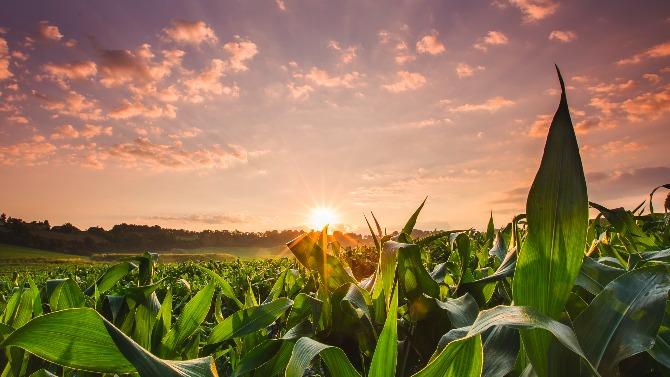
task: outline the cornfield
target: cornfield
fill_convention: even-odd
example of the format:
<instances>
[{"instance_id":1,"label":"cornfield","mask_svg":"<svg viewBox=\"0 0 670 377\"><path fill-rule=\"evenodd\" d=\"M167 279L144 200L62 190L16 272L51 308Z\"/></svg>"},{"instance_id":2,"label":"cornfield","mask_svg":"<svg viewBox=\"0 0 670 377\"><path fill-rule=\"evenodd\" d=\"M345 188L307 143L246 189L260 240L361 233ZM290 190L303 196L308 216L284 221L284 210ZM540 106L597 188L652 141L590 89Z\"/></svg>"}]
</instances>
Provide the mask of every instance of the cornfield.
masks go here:
<instances>
[{"instance_id":1,"label":"cornfield","mask_svg":"<svg viewBox=\"0 0 670 377\"><path fill-rule=\"evenodd\" d=\"M368 223L377 256L375 273L357 281L338 244L330 241L326 230L304 234L287 244L295 258L264 261L191 263L156 267L157 255L146 253L105 268L90 283L78 278L76 271L69 277L37 284L33 276L16 276L13 282L5 282L3 310L0 320L0 364L3 376L109 376L130 374L144 376L288 376L387 377L398 376L609 376L670 375L670 215L653 211L653 195L670 184L652 190L649 201L632 210L605 207L589 201L579 150L567 103L564 84L559 72L562 96L547 137L544 153L527 199L526 213L515 216L507 225L496 228L492 216L485 232L475 230L443 231L417 240L410 237L425 200L396 236L387 235L373 214ZM589 207L598 215L589 219Z\"/></svg>"}]
</instances>

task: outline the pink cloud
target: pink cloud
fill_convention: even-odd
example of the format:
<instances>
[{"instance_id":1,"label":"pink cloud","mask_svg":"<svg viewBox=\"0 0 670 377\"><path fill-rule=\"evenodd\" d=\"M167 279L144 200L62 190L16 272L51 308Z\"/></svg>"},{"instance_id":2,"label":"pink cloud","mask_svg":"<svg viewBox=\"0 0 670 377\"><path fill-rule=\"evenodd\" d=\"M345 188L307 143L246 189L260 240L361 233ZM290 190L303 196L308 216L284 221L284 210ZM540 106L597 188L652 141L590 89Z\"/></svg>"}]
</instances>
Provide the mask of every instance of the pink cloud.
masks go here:
<instances>
[{"instance_id":1,"label":"pink cloud","mask_svg":"<svg viewBox=\"0 0 670 377\"><path fill-rule=\"evenodd\" d=\"M59 79L63 79L66 78L72 80L84 79L93 76L97 75L97 66L95 62L91 61L79 61L71 63L57 64L48 63L43 66L43 69L49 74Z\"/></svg>"},{"instance_id":2,"label":"pink cloud","mask_svg":"<svg viewBox=\"0 0 670 377\"><path fill-rule=\"evenodd\" d=\"M51 134L50 138L53 140L71 139L75 139L79 137L80 133L70 124L66 124L57 128L55 132Z\"/></svg>"},{"instance_id":3,"label":"pink cloud","mask_svg":"<svg viewBox=\"0 0 670 377\"><path fill-rule=\"evenodd\" d=\"M17 114L15 114L8 117L7 120L13 123L19 124L23 124L24 125L29 123L29 119L24 116Z\"/></svg>"},{"instance_id":4,"label":"pink cloud","mask_svg":"<svg viewBox=\"0 0 670 377\"><path fill-rule=\"evenodd\" d=\"M659 118L666 113L670 111L670 85L668 85L657 91L647 92L625 101L621 105L622 110L626 112L628 119L634 122L645 120L654 120Z\"/></svg>"},{"instance_id":5,"label":"pink cloud","mask_svg":"<svg viewBox=\"0 0 670 377\"><path fill-rule=\"evenodd\" d=\"M205 42L212 43L218 42L218 38L212 28L203 21L174 20L171 27L163 29L166 38L175 42L183 44L191 44L198 45Z\"/></svg>"},{"instance_id":6,"label":"pink cloud","mask_svg":"<svg viewBox=\"0 0 670 377\"><path fill-rule=\"evenodd\" d=\"M415 90L420 88L425 85L427 81L425 77L421 74L417 72L401 71L397 72L395 81L388 84L381 86L388 91L393 93L397 93L407 91Z\"/></svg>"},{"instance_id":7,"label":"pink cloud","mask_svg":"<svg viewBox=\"0 0 670 377\"><path fill-rule=\"evenodd\" d=\"M13 74L9 68L10 62L10 58L8 45L6 39L0 36L0 81L7 79L13 76Z\"/></svg>"},{"instance_id":8,"label":"pink cloud","mask_svg":"<svg viewBox=\"0 0 670 377\"><path fill-rule=\"evenodd\" d=\"M299 100L304 100L308 98L310 94L315 89L311 86L306 84L304 85L299 85L295 83L291 82L287 84L288 91L290 99Z\"/></svg>"},{"instance_id":9,"label":"pink cloud","mask_svg":"<svg viewBox=\"0 0 670 377\"><path fill-rule=\"evenodd\" d=\"M658 58L670 56L670 42L666 42L654 46L640 53L636 54L629 58L620 60L616 63L620 65L634 64L642 62L644 60L651 58Z\"/></svg>"},{"instance_id":10,"label":"pink cloud","mask_svg":"<svg viewBox=\"0 0 670 377\"><path fill-rule=\"evenodd\" d=\"M295 73L294 77L303 79L312 83L317 86L332 88L339 87L348 88L352 88L361 84L361 82L364 76L356 71L339 75L332 75L326 71L315 67L312 67L308 73Z\"/></svg>"},{"instance_id":11,"label":"pink cloud","mask_svg":"<svg viewBox=\"0 0 670 377\"><path fill-rule=\"evenodd\" d=\"M465 104L450 108L449 110L453 112L465 112L482 111L495 112L503 108L515 105L516 103L513 101L500 96L495 97L491 98L482 103L474 104Z\"/></svg>"},{"instance_id":12,"label":"pink cloud","mask_svg":"<svg viewBox=\"0 0 670 377\"><path fill-rule=\"evenodd\" d=\"M577 39L577 35L575 32L567 30L553 30L549 35L549 40L552 40L564 43L567 43Z\"/></svg>"},{"instance_id":13,"label":"pink cloud","mask_svg":"<svg viewBox=\"0 0 670 377\"><path fill-rule=\"evenodd\" d=\"M339 53L339 59L342 64L348 64L352 62L356 56L357 52L357 48L354 46L342 47L338 42L331 40L328 45L329 48Z\"/></svg>"},{"instance_id":14,"label":"pink cloud","mask_svg":"<svg viewBox=\"0 0 670 377\"><path fill-rule=\"evenodd\" d=\"M35 138L29 142L24 142L6 146L0 146L0 164L7 165L14 165L20 163L25 163L29 165L34 165L40 162L44 158L49 156L55 153L57 149L55 145L44 141L43 136L38 138Z\"/></svg>"},{"instance_id":15,"label":"pink cloud","mask_svg":"<svg viewBox=\"0 0 670 377\"><path fill-rule=\"evenodd\" d=\"M657 74L648 73L642 75L643 78L653 84L657 84L660 83L661 79L661 77Z\"/></svg>"},{"instance_id":16,"label":"pink cloud","mask_svg":"<svg viewBox=\"0 0 670 377\"><path fill-rule=\"evenodd\" d=\"M146 167L161 170L168 169L181 170L226 169L236 165L247 163L250 157L259 154L255 152L249 152L245 149L236 145L229 145L225 148L217 144L207 148L200 148L192 150L185 149L180 141L170 144L153 143L149 139L140 137L131 142L118 144L104 151L106 155L121 162L124 166L141 168Z\"/></svg>"},{"instance_id":17,"label":"pink cloud","mask_svg":"<svg viewBox=\"0 0 670 377\"><path fill-rule=\"evenodd\" d=\"M103 50L99 67L100 72L103 76L100 82L106 87L118 86L130 82L134 82L145 83L155 81L159 81L170 74L174 68L179 67L184 54L182 50L166 50L162 51L163 60L159 62L154 61L154 55L149 44L143 44L134 52L127 50Z\"/></svg>"},{"instance_id":18,"label":"pink cloud","mask_svg":"<svg viewBox=\"0 0 670 377\"><path fill-rule=\"evenodd\" d=\"M259 52L256 44L248 39L244 39L236 35L236 40L231 42L226 43L222 48L231 55L229 61L230 69L236 72L248 71L248 68L246 62L250 60Z\"/></svg>"},{"instance_id":19,"label":"pink cloud","mask_svg":"<svg viewBox=\"0 0 670 377\"><path fill-rule=\"evenodd\" d=\"M474 47L483 51L487 50L489 46L504 45L508 44L509 40L507 36L503 33L498 31L489 31L485 36L478 39L474 46Z\"/></svg>"},{"instance_id":20,"label":"pink cloud","mask_svg":"<svg viewBox=\"0 0 670 377\"><path fill-rule=\"evenodd\" d=\"M128 119L137 117L141 117L150 119L163 118L167 118L172 119L176 118L176 107L170 104L163 106L147 106L139 102L131 102L125 99L122 104L114 109L109 113L109 117L113 119Z\"/></svg>"},{"instance_id":21,"label":"pink cloud","mask_svg":"<svg viewBox=\"0 0 670 377\"><path fill-rule=\"evenodd\" d=\"M98 120L104 118L96 100L90 100L81 94L71 90L65 96L61 101L49 99L49 98L33 90L33 96L44 101L43 108L53 112L58 115L68 116L78 118L84 120Z\"/></svg>"},{"instance_id":22,"label":"pink cloud","mask_svg":"<svg viewBox=\"0 0 670 377\"><path fill-rule=\"evenodd\" d=\"M42 21L38 23L38 30L37 32L39 37L46 40L60 41L63 37L57 25L50 25L49 21Z\"/></svg>"},{"instance_id":23,"label":"pink cloud","mask_svg":"<svg viewBox=\"0 0 670 377\"><path fill-rule=\"evenodd\" d=\"M473 67L465 63L459 63L456 68L456 72L459 78L469 77L474 76L475 72L485 70L485 67L481 66L479 66Z\"/></svg>"},{"instance_id":24,"label":"pink cloud","mask_svg":"<svg viewBox=\"0 0 670 377\"><path fill-rule=\"evenodd\" d=\"M210 64L210 67L193 77L183 81L184 85L187 89L188 95L186 99L191 102L196 103L202 102L207 98L211 98L212 95L225 95L234 98L239 97L239 89L236 85L230 86L226 86L221 83L221 79L226 71L226 63L219 59L213 59Z\"/></svg>"},{"instance_id":25,"label":"pink cloud","mask_svg":"<svg viewBox=\"0 0 670 377\"><path fill-rule=\"evenodd\" d=\"M598 109L604 114L609 116L612 112L612 110L619 108L619 104L614 103L605 98L591 98L589 105Z\"/></svg>"},{"instance_id":26,"label":"pink cloud","mask_svg":"<svg viewBox=\"0 0 670 377\"><path fill-rule=\"evenodd\" d=\"M99 125L85 124L83 128L79 133L82 137L86 139L90 139L96 137L100 135L105 135L110 136L113 134L113 130L111 126L104 127Z\"/></svg>"},{"instance_id":27,"label":"pink cloud","mask_svg":"<svg viewBox=\"0 0 670 377\"><path fill-rule=\"evenodd\" d=\"M275 0L275 3L280 11L286 11L286 5L284 0Z\"/></svg>"},{"instance_id":28,"label":"pink cloud","mask_svg":"<svg viewBox=\"0 0 670 377\"><path fill-rule=\"evenodd\" d=\"M438 34L435 30L432 33L424 36L416 43L416 48L417 52L424 54L437 55L444 53L446 49L443 43L438 40Z\"/></svg>"},{"instance_id":29,"label":"pink cloud","mask_svg":"<svg viewBox=\"0 0 670 377\"><path fill-rule=\"evenodd\" d=\"M560 6L559 2L552 0L508 0L509 4L519 9L522 13L524 17L524 22L530 23L539 21L555 13ZM501 8L508 5L503 0L496 0L493 2Z\"/></svg>"}]
</instances>

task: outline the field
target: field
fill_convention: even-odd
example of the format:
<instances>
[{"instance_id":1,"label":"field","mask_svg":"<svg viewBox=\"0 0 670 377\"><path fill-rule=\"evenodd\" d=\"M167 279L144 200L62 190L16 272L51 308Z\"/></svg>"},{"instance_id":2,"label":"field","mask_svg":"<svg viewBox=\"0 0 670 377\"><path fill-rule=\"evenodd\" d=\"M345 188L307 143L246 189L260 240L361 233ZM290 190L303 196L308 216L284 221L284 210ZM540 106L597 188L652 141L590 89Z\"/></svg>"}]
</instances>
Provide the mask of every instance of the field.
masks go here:
<instances>
[{"instance_id":1,"label":"field","mask_svg":"<svg viewBox=\"0 0 670 377\"><path fill-rule=\"evenodd\" d=\"M118 260L115 254L104 264L79 260L2 277L0 284L0 362L3 376L109 376L113 375L168 376L254 376L419 377L442 376L670 376L670 214L653 210L653 197L670 188L670 183L656 188L645 203L634 209L610 208L589 201L579 150L564 94L548 134L542 161L528 196L526 212L498 225L491 216L486 230L444 231L414 240L411 235L425 202L410 215L403 229L388 235L373 214L367 219L374 247L342 248L326 231L302 234L287 245L290 255L279 258L257 258L265 254L275 255L283 249L204 249L194 252L208 261L164 263L160 254L146 253ZM25 251L39 258L66 258L36 250L1 248L8 261ZM213 260L207 256L224 253L248 258ZM599 213L589 219L589 207Z\"/></svg>"}]
</instances>

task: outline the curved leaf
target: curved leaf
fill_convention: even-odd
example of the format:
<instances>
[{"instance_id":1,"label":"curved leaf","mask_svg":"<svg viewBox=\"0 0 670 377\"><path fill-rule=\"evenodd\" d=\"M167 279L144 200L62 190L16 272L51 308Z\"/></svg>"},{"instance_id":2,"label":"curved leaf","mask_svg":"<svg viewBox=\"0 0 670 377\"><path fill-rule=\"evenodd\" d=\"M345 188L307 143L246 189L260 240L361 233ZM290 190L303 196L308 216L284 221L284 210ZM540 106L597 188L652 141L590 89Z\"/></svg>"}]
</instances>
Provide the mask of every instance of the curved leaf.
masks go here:
<instances>
[{"instance_id":1,"label":"curved leaf","mask_svg":"<svg viewBox=\"0 0 670 377\"><path fill-rule=\"evenodd\" d=\"M651 266L627 272L611 282L593 299L591 303L574 321L575 330L585 353L596 367L605 375L612 375L619 361L636 354L651 349L659 327L664 315L666 298L670 287L670 274L665 266Z\"/></svg>"},{"instance_id":2,"label":"curved leaf","mask_svg":"<svg viewBox=\"0 0 670 377\"><path fill-rule=\"evenodd\" d=\"M258 306L237 311L215 326L212 331L208 340L208 344L214 344L222 342L228 339L234 338L250 334L268 326L280 317L294 302L287 298L280 298L269 303Z\"/></svg>"},{"instance_id":3,"label":"curved leaf","mask_svg":"<svg viewBox=\"0 0 670 377\"><path fill-rule=\"evenodd\" d=\"M340 348L324 344L310 338L304 337L298 340L295 344L289 361L286 367L285 374L286 377L302 377L314 358L318 355L322 358L332 376L345 377L361 377L349 360L344 352Z\"/></svg>"}]
</instances>

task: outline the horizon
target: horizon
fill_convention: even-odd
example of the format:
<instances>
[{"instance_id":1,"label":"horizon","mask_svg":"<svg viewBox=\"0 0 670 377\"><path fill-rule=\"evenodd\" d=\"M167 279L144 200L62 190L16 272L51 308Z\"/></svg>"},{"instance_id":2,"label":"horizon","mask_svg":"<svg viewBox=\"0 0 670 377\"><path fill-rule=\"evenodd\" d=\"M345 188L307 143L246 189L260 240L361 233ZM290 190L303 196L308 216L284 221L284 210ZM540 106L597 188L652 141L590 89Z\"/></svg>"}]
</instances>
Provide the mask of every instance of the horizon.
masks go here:
<instances>
[{"instance_id":1,"label":"horizon","mask_svg":"<svg viewBox=\"0 0 670 377\"><path fill-rule=\"evenodd\" d=\"M606 7L593 3L546 0L477 1L460 4L400 1L387 4L278 0L259 3L201 1L194 3L163 1L96 3L73 1L66 3L14 2L0 17L0 163L2 211L13 217L71 223L82 229L124 223L199 231L210 229L251 231L299 229L321 221L310 214L316 209L328 209L319 216L337 219L339 230L368 234L363 215L373 212L388 231L397 230L427 195L428 200L416 227L420 229L485 228L491 210L496 224L507 223L515 214L524 212L526 197L560 93L553 63L563 72L591 200L612 207L635 207L653 188L670 180L667 146L670 135L670 37L670 2L637 3L635 13L625 1L608 2Z\"/></svg>"}]
</instances>

